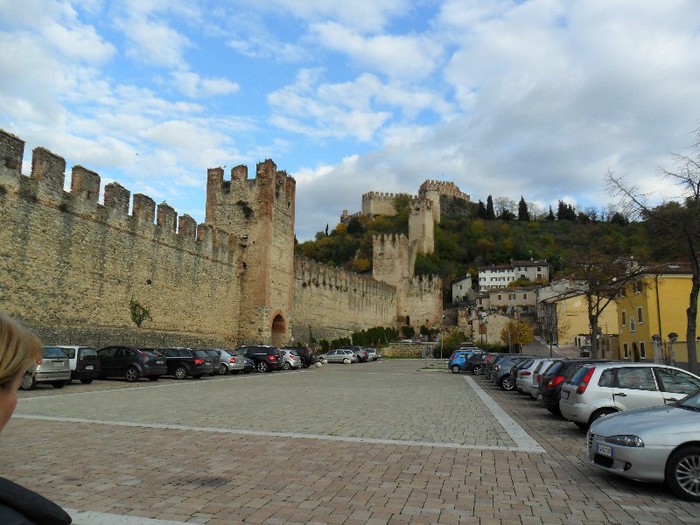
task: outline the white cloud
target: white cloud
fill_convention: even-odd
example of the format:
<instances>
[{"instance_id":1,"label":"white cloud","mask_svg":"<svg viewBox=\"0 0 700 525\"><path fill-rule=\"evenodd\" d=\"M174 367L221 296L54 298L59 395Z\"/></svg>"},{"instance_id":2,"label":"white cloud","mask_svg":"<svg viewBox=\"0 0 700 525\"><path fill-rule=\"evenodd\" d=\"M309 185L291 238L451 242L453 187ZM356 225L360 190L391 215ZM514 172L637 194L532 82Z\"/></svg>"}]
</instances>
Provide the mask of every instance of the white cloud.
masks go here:
<instances>
[{"instance_id":1,"label":"white cloud","mask_svg":"<svg viewBox=\"0 0 700 525\"><path fill-rule=\"evenodd\" d=\"M297 77L296 83L269 94L268 99L274 113L272 122L284 129L319 137L352 137L364 141L371 140L375 133L386 121L390 116L389 112L372 110L372 99L382 84L372 75L363 75L354 82L314 85L320 77L319 71L302 70Z\"/></svg>"},{"instance_id":2,"label":"white cloud","mask_svg":"<svg viewBox=\"0 0 700 525\"><path fill-rule=\"evenodd\" d=\"M312 25L312 29L316 34L320 44L330 49L346 53L355 61L361 65L394 78L401 78L413 82L429 77L440 64L441 60L442 48L439 43L425 36L388 35L384 34L365 36L337 23L326 22Z\"/></svg>"},{"instance_id":3,"label":"white cloud","mask_svg":"<svg viewBox=\"0 0 700 525\"><path fill-rule=\"evenodd\" d=\"M173 83L177 90L191 98L196 98L237 93L240 86L236 83L223 78L202 78L197 73L181 71L176 71L171 73Z\"/></svg>"}]
</instances>

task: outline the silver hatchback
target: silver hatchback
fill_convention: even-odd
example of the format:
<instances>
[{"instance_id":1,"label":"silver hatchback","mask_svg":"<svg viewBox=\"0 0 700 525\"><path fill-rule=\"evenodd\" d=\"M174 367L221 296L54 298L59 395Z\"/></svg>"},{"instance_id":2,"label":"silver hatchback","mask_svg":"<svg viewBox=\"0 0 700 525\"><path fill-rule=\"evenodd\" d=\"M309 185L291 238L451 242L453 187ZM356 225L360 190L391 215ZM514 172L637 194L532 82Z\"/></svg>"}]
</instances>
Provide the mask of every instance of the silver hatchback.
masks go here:
<instances>
[{"instance_id":1,"label":"silver hatchback","mask_svg":"<svg viewBox=\"0 0 700 525\"><path fill-rule=\"evenodd\" d=\"M328 363L333 363L331 362L348 364L357 362L357 356L352 350L344 349L335 349L337 350L332 350L322 356Z\"/></svg>"},{"instance_id":2,"label":"silver hatchback","mask_svg":"<svg viewBox=\"0 0 700 525\"><path fill-rule=\"evenodd\" d=\"M559 406L562 416L585 429L599 417L621 411L658 406L677 402L687 395L700 389L700 377L679 368L652 363L626 362L587 363L577 371L573 377L562 385Z\"/></svg>"},{"instance_id":3,"label":"silver hatchback","mask_svg":"<svg viewBox=\"0 0 700 525\"><path fill-rule=\"evenodd\" d=\"M70 382L71 378L71 369L68 356L59 347L45 346L42 350L42 359L29 370L25 374L19 387L24 390L30 390L35 388L38 383L44 382L49 383L56 388L61 388Z\"/></svg>"}]
</instances>

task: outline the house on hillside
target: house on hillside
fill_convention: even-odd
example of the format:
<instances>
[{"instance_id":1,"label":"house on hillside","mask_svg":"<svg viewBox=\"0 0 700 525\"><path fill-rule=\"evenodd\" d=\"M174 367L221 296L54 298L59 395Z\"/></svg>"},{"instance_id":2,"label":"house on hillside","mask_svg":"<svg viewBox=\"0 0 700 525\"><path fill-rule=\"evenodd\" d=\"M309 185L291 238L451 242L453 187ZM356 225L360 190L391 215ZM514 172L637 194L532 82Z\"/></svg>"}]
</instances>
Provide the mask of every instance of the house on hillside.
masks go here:
<instances>
[{"instance_id":1,"label":"house on hillside","mask_svg":"<svg viewBox=\"0 0 700 525\"><path fill-rule=\"evenodd\" d=\"M667 263L651 267L641 272L639 276L624 287L616 298L619 328L620 358L624 359L662 362L684 366L688 363L687 347L685 342L687 322L686 312L692 281L692 274L689 265L685 263Z\"/></svg>"},{"instance_id":2,"label":"house on hillside","mask_svg":"<svg viewBox=\"0 0 700 525\"><path fill-rule=\"evenodd\" d=\"M464 303L474 296L475 294L472 288L472 279L471 274L467 273L466 276L456 278L451 282L452 298L452 303L455 304Z\"/></svg>"},{"instance_id":3,"label":"house on hillside","mask_svg":"<svg viewBox=\"0 0 700 525\"><path fill-rule=\"evenodd\" d=\"M549 282L549 267L546 260L537 260L519 261L511 260L509 265L497 265L479 266L478 271L479 291L489 290L506 287L511 283L524 278L532 282L539 281Z\"/></svg>"}]
</instances>

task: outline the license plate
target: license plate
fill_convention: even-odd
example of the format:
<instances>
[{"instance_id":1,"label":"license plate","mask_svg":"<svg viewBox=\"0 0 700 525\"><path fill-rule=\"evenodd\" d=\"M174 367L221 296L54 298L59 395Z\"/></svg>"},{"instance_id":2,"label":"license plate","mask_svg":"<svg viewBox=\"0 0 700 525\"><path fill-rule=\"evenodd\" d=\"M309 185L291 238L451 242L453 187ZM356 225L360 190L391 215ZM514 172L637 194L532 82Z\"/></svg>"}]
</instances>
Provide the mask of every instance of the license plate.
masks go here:
<instances>
[{"instance_id":1,"label":"license plate","mask_svg":"<svg viewBox=\"0 0 700 525\"><path fill-rule=\"evenodd\" d=\"M84 368L87 370L93 370L94 368L94 366L92 365L88 365Z\"/></svg>"},{"instance_id":2,"label":"license plate","mask_svg":"<svg viewBox=\"0 0 700 525\"><path fill-rule=\"evenodd\" d=\"M59 368L63 368L63 366L64 366L62 361L54 361L53 364L54 367Z\"/></svg>"},{"instance_id":3,"label":"license plate","mask_svg":"<svg viewBox=\"0 0 700 525\"><path fill-rule=\"evenodd\" d=\"M610 458L614 457L614 452L612 447L607 445L599 444L597 444L596 451L599 454Z\"/></svg>"},{"instance_id":4,"label":"license plate","mask_svg":"<svg viewBox=\"0 0 700 525\"><path fill-rule=\"evenodd\" d=\"M156 364L160 365L164 364L164 361L162 360L156 360Z\"/></svg>"}]
</instances>

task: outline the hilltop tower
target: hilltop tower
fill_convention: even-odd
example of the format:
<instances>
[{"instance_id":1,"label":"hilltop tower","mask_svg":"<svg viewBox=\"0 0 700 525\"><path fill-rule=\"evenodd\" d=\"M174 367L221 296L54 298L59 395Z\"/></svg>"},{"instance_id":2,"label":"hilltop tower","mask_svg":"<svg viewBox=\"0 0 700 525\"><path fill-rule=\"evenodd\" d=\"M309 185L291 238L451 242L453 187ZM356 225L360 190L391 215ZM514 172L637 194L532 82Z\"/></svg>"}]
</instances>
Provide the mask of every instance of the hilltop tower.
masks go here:
<instances>
[{"instance_id":1,"label":"hilltop tower","mask_svg":"<svg viewBox=\"0 0 700 525\"><path fill-rule=\"evenodd\" d=\"M257 165L255 178L249 181L247 166L236 166L231 171L231 181L225 181L223 168L208 169L206 209L206 223L227 232L239 239L241 251L240 276L242 304L239 322L239 342L256 343L271 342L274 346L288 342L290 335L290 317L293 305L294 231L295 209L295 180L283 171L278 171L273 161L269 159Z\"/></svg>"},{"instance_id":2,"label":"hilltop tower","mask_svg":"<svg viewBox=\"0 0 700 525\"><path fill-rule=\"evenodd\" d=\"M445 196L459 199L470 203L470 196L462 192L453 182L449 182L433 180L427 180L419 187L419 196L429 200L433 203L432 209L434 222L440 224L441 212L440 200L441 196Z\"/></svg>"},{"instance_id":3,"label":"hilltop tower","mask_svg":"<svg viewBox=\"0 0 700 525\"><path fill-rule=\"evenodd\" d=\"M415 243L416 254L429 254L434 252L434 227L432 207L434 207L431 200L420 198L416 198L411 201L409 211L409 240Z\"/></svg>"}]
</instances>

